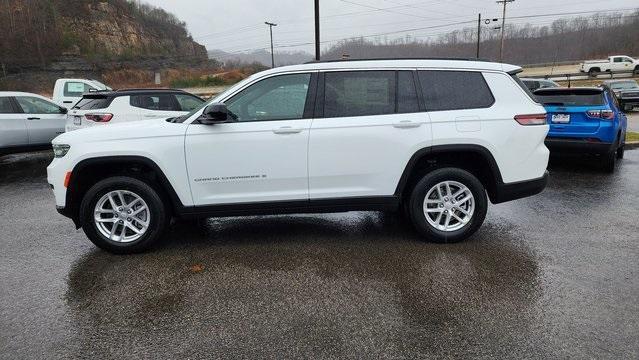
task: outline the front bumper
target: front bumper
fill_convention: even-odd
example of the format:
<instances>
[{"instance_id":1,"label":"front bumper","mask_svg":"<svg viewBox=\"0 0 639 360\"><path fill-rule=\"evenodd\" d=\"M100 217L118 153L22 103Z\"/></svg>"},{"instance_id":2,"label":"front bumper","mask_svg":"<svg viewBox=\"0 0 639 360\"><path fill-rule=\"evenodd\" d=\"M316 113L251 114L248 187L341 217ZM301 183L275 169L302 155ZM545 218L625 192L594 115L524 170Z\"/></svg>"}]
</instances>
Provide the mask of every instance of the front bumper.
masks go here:
<instances>
[{"instance_id":1,"label":"front bumper","mask_svg":"<svg viewBox=\"0 0 639 360\"><path fill-rule=\"evenodd\" d=\"M494 196L490 198L493 204L497 204L536 195L544 190L548 182L549 172L545 171L544 175L537 179L530 180L512 183L506 183L498 184Z\"/></svg>"},{"instance_id":2,"label":"front bumper","mask_svg":"<svg viewBox=\"0 0 639 360\"><path fill-rule=\"evenodd\" d=\"M588 141L584 139L556 138L546 138L545 143L546 147L551 151L551 155L553 152L562 153L572 153L595 154L607 154L613 151L614 143L594 142Z\"/></svg>"}]
</instances>

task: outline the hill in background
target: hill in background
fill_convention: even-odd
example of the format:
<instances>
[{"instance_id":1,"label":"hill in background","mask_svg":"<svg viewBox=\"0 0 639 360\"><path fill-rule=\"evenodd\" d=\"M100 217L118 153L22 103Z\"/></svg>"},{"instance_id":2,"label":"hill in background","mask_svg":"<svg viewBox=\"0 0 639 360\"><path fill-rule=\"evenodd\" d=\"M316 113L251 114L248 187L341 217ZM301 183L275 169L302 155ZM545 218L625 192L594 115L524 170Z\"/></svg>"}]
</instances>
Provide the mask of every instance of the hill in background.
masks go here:
<instances>
[{"instance_id":1,"label":"hill in background","mask_svg":"<svg viewBox=\"0 0 639 360\"><path fill-rule=\"evenodd\" d=\"M2 36L0 43L0 62L5 70L33 67L45 68L63 56L85 60L94 65L110 61L135 61L160 58L189 63L207 62L207 56L205 47L195 42L186 29L186 25L171 14L159 8L125 0L5 0L0 3L0 32Z\"/></svg>"},{"instance_id":2,"label":"hill in background","mask_svg":"<svg viewBox=\"0 0 639 360\"><path fill-rule=\"evenodd\" d=\"M271 54L269 51L259 50L247 53L230 53L220 50L210 50L208 53L209 57L223 63L228 67L231 67L235 64L240 63L246 64L257 63L269 67L271 66ZM281 66L304 63L312 60L314 56L307 52L302 51L294 52L279 52L275 51L275 62L276 66Z\"/></svg>"}]
</instances>

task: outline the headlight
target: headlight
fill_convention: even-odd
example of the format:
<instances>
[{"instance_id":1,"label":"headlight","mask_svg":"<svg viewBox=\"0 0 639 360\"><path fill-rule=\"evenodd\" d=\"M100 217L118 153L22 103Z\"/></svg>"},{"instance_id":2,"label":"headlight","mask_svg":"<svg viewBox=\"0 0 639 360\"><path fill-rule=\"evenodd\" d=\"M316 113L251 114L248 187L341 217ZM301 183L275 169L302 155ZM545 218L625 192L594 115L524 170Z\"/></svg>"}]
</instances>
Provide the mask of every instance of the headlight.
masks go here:
<instances>
[{"instance_id":1,"label":"headlight","mask_svg":"<svg viewBox=\"0 0 639 360\"><path fill-rule=\"evenodd\" d=\"M54 154L55 158L61 158L65 156L68 152L70 149L70 145L58 144L54 144L53 147Z\"/></svg>"}]
</instances>

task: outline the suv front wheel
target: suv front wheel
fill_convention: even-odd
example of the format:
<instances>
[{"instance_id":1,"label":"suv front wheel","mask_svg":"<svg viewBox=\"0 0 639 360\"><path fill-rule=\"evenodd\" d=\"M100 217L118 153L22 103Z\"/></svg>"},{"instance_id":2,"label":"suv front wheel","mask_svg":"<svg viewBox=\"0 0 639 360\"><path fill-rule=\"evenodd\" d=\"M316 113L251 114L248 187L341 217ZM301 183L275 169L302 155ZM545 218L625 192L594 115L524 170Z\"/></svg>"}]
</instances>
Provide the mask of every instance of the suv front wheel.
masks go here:
<instances>
[{"instance_id":1,"label":"suv front wheel","mask_svg":"<svg viewBox=\"0 0 639 360\"><path fill-rule=\"evenodd\" d=\"M80 214L84 232L95 245L109 252L120 254L134 253L146 250L161 237L169 220L167 211L159 194L151 186L137 179L123 176L119 176L102 180L90 188L84 197L80 209Z\"/></svg>"},{"instance_id":2,"label":"suv front wheel","mask_svg":"<svg viewBox=\"0 0 639 360\"><path fill-rule=\"evenodd\" d=\"M412 192L408 206L411 220L419 232L428 240L439 243L452 243L464 240L473 234L483 223L487 210L487 199L485 189L479 180L472 174L464 170L456 168L442 168L426 174L417 184Z\"/></svg>"}]
</instances>

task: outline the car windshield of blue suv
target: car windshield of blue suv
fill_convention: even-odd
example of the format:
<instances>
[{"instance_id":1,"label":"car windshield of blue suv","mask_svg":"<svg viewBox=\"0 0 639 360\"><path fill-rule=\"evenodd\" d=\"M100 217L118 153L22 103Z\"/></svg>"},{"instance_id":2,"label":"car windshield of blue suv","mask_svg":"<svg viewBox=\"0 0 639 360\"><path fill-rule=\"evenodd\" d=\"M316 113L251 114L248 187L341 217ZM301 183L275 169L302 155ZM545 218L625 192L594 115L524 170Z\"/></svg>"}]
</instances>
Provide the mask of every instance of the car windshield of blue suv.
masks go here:
<instances>
[{"instance_id":1,"label":"car windshield of blue suv","mask_svg":"<svg viewBox=\"0 0 639 360\"><path fill-rule=\"evenodd\" d=\"M587 92L581 91L571 91L563 90L561 91L553 91L535 92L535 95L538 101L545 105L570 106L598 106L605 105L604 93L600 91Z\"/></svg>"}]
</instances>

